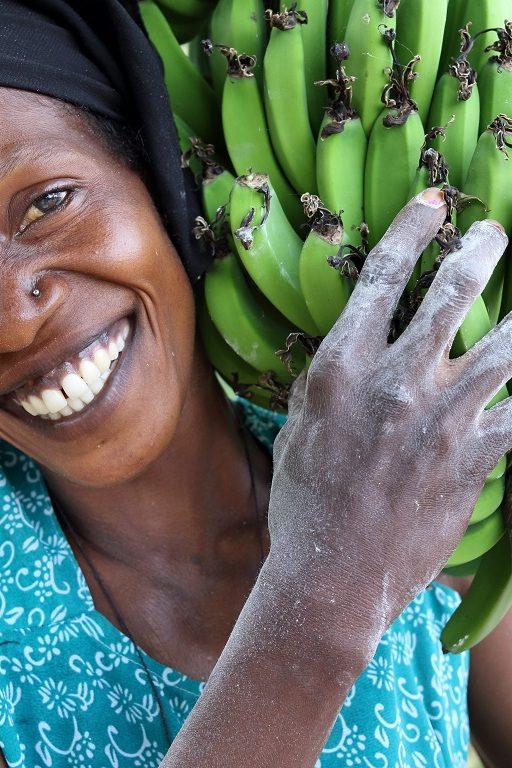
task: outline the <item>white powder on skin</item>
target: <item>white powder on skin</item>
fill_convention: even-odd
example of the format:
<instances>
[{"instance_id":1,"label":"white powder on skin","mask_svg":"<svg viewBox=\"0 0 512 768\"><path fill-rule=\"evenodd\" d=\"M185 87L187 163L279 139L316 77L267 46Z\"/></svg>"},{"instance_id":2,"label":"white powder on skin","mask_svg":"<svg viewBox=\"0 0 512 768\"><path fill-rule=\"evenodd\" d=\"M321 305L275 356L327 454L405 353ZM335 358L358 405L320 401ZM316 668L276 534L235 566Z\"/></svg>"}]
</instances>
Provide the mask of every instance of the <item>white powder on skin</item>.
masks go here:
<instances>
[{"instance_id":1,"label":"white powder on skin","mask_svg":"<svg viewBox=\"0 0 512 768\"><path fill-rule=\"evenodd\" d=\"M271 552L200 701L164 765L195 766L197 754L210 766L226 766L220 745L207 755L204 733L219 734L219 742L229 755L231 740L243 737L241 720L230 714L243 690L243 712L262 712L262 701L271 713L260 731L257 718L250 725L252 766L274 765L267 744L279 745L280 736L303 747L286 765L309 768L332 722L333 712L302 715L289 704L289 692L280 674L290 674L291 685L297 684L295 670L310 670L313 688L324 663L326 679L334 682L341 703L362 664L370 659L382 634L410 600L436 577L464 532L478 493L493 463L512 446L512 412L508 401L483 414L496 382L489 370L503 358L503 337L510 341L512 321L472 355L473 365L447 359L451 338L506 247L506 238L488 223L475 224L464 239L463 249L447 257L413 323L391 347L386 341L391 317L418 257L440 227L446 211L423 206L416 197L399 215L388 234L369 256L349 304L320 347L307 374L300 375L292 395L289 420L276 440L274 473L269 508ZM273 690L263 690L258 675L258 660L275 672ZM474 381L486 396L475 403L472 393ZM316 735L306 745L301 727ZM493 412L499 411L502 422L499 433ZM280 733L273 707L280 710ZM289 723L281 718L290 705Z\"/></svg>"}]
</instances>

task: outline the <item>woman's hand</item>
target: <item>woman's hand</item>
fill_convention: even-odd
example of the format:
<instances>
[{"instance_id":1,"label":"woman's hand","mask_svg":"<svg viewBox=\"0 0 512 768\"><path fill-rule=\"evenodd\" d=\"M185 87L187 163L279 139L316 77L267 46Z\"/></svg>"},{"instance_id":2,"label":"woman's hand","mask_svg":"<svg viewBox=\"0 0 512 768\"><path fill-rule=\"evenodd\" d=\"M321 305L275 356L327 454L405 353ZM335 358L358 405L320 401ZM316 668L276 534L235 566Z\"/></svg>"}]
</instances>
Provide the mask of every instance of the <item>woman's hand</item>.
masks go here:
<instances>
[{"instance_id":1,"label":"woman's hand","mask_svg":"<svg viewBox=\"0 0 512 768\"><path fill-rule=\"evenodd\" d=\"M368 257L347 307L320 347L306 376L298 380L292 399L289 420L277 439L269 518L272 548L281 564L283 577L308 582L321 602L330 603L330 619L346 632L346 591L353 590L355 616L359 611L364 631L374 632L374 642L410 600L438 574L463 534L479 492L493 465L512 445L512 403L506 401L485 412L484 407L512 373L512 320L508 318L461 359L449 360L451 343L474 299L481 293L508 241L499 226L488 221L474 224L463 239L463 248L447 256L413 321L393 345L387 341L393 313L418 257L440 227L446 212L440 192L434 189L413 199L395 220L389 231ZM345 597L339 616L336 609L342 590Z\"/></svg>"},{"instance_id":2,"label":"woman's hand","mask_svg":"<svg viewBox=\"0 0 512 768\"><path fill-rule=\"evenodd\" d=\"M450 344L474 298L481 292L506 244L506 236L489 222L474 225L464 240L464 248L446 258L421 308L405 333L391 346L386 343L392 314L417 259L441 225L447 210L434 189L426 199L415 198L398 216L388 233L369 256L348 306L321 346L308 372L296 385L288 421L277 439L269 515L271 551L202 695L170 749L162 768L209 766L260 768L312 768L348 691L370 659L381 636L394 617L438 573L465 530L473 504L489 470L512 443L512 404L507 401L484 413L484 406L512 372L512 356L506 347L512 336L512 320L506 320L461 360L449 361Z\"/></svg>"}]
</instances>

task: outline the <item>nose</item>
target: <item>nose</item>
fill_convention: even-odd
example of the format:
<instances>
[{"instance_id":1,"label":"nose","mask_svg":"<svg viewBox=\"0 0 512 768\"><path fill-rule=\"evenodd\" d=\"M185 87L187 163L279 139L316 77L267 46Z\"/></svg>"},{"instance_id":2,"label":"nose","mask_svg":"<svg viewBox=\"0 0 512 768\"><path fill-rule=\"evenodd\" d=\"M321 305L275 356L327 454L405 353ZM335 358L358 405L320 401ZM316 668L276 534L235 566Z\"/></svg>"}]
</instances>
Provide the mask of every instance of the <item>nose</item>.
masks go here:
<instances>
[{"instance_id":1,"label":"nose","mask_svg":"<svg viewBox=\"0 0 512 768\"><path fill-rule=\"evenodd\" d=\"M20 351L30 346L41 329L59 307L68 293L68 289L63 277L57 273L48 273L40 275L25 274L13 268L0 271L0 354Z\"/></svg>"}]
</instances>

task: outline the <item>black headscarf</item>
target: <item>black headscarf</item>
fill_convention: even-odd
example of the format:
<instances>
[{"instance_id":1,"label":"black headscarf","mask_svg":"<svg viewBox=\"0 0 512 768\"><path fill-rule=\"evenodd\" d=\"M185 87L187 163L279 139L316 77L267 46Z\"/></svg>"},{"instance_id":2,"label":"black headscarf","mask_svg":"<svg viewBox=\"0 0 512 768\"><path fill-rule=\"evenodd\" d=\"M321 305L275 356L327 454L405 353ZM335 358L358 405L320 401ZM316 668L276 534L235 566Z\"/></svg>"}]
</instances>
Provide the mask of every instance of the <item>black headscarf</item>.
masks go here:
<instances>
[{"instance_id":1,"label":"black headscarf","mask_svg":"<svg viewBox=\"0 0 512 768\"><path fill-rule=\"evenodd\" d=\"M158 209L191 279L195 279L204 272L208 256L199 249L192 236L192 221L197 209L197 201L190 184L181 167L181 154L163 78L161 62L145 33L136 0L0 0L0 85L31 91L54 97L112 119L127 122L141 132L149 162L149 186Z\"/></svg>"}]
</instances>

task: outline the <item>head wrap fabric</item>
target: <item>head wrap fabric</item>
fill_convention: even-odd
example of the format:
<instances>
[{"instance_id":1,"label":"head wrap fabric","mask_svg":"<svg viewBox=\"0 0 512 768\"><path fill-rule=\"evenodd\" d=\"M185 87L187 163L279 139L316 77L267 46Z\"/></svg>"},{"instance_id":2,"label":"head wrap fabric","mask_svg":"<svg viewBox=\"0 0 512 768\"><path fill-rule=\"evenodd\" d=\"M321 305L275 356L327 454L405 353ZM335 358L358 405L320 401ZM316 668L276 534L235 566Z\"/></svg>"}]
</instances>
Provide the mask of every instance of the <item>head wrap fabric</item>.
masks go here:
<instances>
[{"instance_id":1,"label":"head wrap fabric","mask_svg":"<svg viewBox=\"0 0 512 768\"><path fill-rule=\"evenodd\" d=\"M192 235L193 217L198 212L198 203L190 182L181 168L181 154L164 81L161 62L145 32L136 0L0 0L0 85L36 92L85 108L106 117L127 122L141 132L149 162L149 186L156 205L191 279L195 281L205 270L210 256L201 250Z\"/></svg>"}]
</instances>

